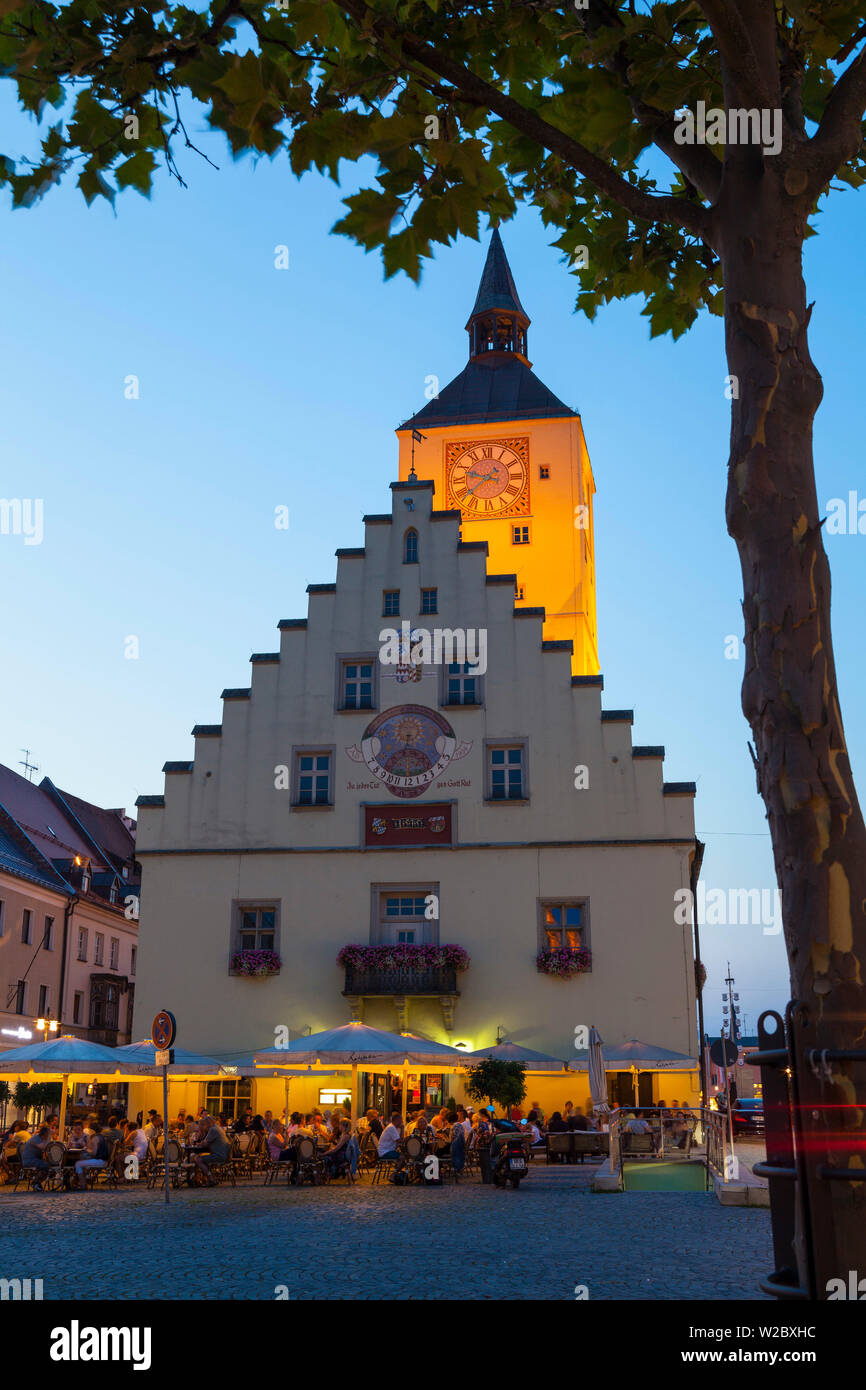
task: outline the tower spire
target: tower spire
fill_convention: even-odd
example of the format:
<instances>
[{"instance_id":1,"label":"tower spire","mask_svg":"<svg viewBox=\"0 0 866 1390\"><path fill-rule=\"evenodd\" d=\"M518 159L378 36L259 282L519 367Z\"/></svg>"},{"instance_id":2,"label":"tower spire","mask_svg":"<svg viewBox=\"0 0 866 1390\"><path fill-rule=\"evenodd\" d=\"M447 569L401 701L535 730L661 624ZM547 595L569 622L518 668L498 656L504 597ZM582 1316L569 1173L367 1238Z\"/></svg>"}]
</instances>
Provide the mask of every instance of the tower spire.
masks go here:
<instances>
[{"instance_id":1,"label":"tower spire","mask_svg":"<svg viewBox=\"0 0 866 1390\"><path fill-rule=\"evenodd\" d=\"M518 357L529 365L527 355L527 331L530 320L520 301L498 229L492 232L486 260L474 306L466 326L470 339L470 360L484 356L488 353L503 353Z\"/></svg>"}]
</instances>

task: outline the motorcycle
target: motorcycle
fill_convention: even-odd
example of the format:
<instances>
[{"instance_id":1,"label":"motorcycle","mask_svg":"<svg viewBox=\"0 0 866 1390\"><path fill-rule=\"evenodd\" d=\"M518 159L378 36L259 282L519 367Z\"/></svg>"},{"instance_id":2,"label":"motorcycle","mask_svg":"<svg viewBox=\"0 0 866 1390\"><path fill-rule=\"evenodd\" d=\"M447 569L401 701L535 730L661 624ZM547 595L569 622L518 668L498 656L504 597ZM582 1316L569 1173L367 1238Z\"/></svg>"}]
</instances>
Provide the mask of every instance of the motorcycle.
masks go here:
<instances>
[{"instance_id":1,"label":"motorcycle","mask_svg":"<svg viewBox=\"0 0 866 1390\"><path fill-rule=\"evenodd\" d=\"M492 1144L492 1182L498 1187L504 1188L509 1182L516 1191L522 1180L529 1172L530 1148L529 1136L515 1131L496 1134Z\"/></svg>"}]
</instances>

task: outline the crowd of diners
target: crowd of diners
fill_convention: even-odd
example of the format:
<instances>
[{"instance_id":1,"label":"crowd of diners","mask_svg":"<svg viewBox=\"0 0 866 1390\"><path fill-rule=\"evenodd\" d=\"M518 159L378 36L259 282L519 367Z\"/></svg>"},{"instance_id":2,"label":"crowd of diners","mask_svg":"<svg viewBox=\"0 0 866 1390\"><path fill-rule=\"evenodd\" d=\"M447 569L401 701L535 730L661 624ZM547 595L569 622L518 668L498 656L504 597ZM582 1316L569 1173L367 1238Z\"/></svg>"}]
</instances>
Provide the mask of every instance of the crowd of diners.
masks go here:
<instances>
[{"instance_id":1,"label":"crowd of diners","mask_svg":"<svg viewBox=\"0 0 866 1390\"><path fill-rule=\"evenodd\" d=\"M187 1181L215 1186L210 1168L229 1162L235 1138L242 1153L252 1145L272 1162L297 1163L297 1140L305 1136L315 1142L317 1155L333 1175L347 1162L356 1171L362 1151L379 1161L396 1159L406 1138L414 1134L421 1138L426 1152L449 1156L455 1173L463 1171L467 1149L488 1147L503 1122L494 1118L494 1109L459 1105L452 1109L444 1105L430 1116L425 1108L417 1108L404 1119L398 1110L385 1117L372 1108L354 1126L345 1109L282 1112L278 1117L269 1110L255 1116L250 1108L232 1120L225 1111L214 1115L201 1106L194 1116L182 1108L168 1125L168 1137L177 1141L192 1164ZM0 1135L0 1166L8 1176L13 1162L34 1170L30 1187L38 1192L50 1167L45 1153L49 1144L62 1139L66 1149L63 1165L64 1186L69 1190L85 1190L89 1173L113 1164L122 1172L128 1155L133 1155L142 1171L149 1152L163 1153L166 1132L165 1120L154 1108L132 1120L112 1115L103 1127L95 1114L74 1121L62 1137L56 1113L35 1127L17 1120ZM538 1102L532 1102L525 1117L520 1106L510 1108L507 1119L529 1138L532 1148L544 1148L548 1134L607 1129L610 1117L623 1109L614 1102L609 1115L595 1116L591 1100L580 1110L570 1101L547 1117ZM660 1100L656 1108L625 1107L624 1129L632 1133L649 1133L659 1122L683 1144L688 1127L689 1107Z\"/></svg>"}]
</instances>

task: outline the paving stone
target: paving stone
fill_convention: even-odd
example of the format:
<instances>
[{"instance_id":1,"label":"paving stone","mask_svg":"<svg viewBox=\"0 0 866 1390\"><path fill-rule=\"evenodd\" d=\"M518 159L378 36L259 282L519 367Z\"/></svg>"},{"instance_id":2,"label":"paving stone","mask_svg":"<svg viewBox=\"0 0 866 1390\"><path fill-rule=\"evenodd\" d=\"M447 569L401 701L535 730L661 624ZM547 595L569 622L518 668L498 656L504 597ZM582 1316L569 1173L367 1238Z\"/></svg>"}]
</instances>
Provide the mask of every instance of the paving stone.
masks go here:
<instances>
[{"instance_id":1,"label":"paving stone","mask_svg":"<svg viewBox=\"0 0 866 1390\"><path fill-rule=\"evenodd\" d=\"M762 1298L757 1281L773 1268L769 1211L751 1207L723 1207L712 1194L634 1192L615 1196L590 1192L593 1168L533 1170L517 1191L496 1189L471 1180L437 1189L397 1188L387 1184L293 1188L255 1184L173 1192L167 1208L161 1190L130 1189L38 1194L0 1190L1 1276L43 1278L45 1300L152 1299L152 1269L172 1268L175 1282L165 1298L184 1300L272 1300L278 1285L287 1285L292 1300L389 1299L575 1300L575 1285L587 1285L590 1300Z\"/></svg>"}]
</instances>

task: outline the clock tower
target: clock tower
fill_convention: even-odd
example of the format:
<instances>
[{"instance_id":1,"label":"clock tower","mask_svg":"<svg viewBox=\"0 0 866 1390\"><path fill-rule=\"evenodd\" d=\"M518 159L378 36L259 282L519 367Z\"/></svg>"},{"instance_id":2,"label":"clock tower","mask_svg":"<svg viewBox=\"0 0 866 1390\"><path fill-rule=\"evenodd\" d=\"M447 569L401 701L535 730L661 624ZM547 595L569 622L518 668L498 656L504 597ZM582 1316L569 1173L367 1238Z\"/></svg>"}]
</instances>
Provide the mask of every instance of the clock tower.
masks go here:
<instances>
[{"instance_id":1,"label":"clock tower","mask_svg":"<svg viewBox=\"0 0 866 1390\"><path fill-rule=\"evenodd\" d=\"M573 642L572 674L593 676L599 672L596 624L593 513L594 481L579 414L559 400L532 372L526 349L530 319L521 305L498 231L494 230L474 307L467 323L470 356L465 369L399 429L399 479L406 482L411 476L435 482L434 507L461 512L463 541L487 541L490 572L515 576L515 606L545 609L544 640Z\"/></svg>"}]
</instances>

